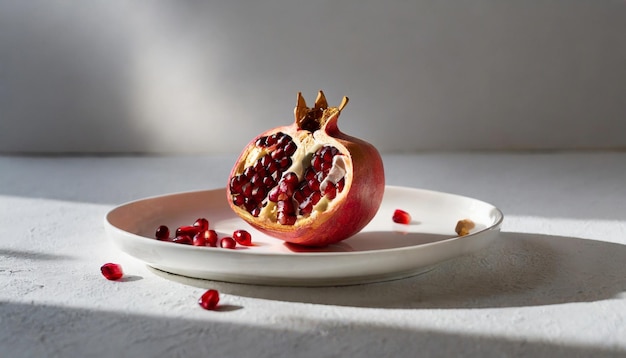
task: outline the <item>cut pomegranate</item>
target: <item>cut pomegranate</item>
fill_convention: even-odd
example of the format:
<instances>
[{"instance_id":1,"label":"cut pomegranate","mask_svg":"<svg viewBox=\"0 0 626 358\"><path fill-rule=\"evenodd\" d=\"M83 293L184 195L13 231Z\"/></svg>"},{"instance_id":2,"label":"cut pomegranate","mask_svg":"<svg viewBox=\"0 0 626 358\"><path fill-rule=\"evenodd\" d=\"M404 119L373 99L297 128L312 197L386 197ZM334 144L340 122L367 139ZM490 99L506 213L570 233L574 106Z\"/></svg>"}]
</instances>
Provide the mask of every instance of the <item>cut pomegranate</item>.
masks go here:
<instances>
[{"instance_id":1,"label":"cut pomegranate","mask_svg":"<svg viewBox=\"0 0 626 358\"><path fill-rule=\"evenodd\" d=\"M220 246L221 248L230 249L234 249L236 246L236 241L231 237L225 237L220 240Z\"/></svg>"},{"instance_id":2,"label":"cut pomegranate","mask_svg":"<svg viewBox=\"0 0 626 358\"><path fill-rule=\"evenodd\" d=\"M313 108L308 108L300 92L297 97L297 104L294 111L295 123L289 126L280 127L267 131L251 141L243 151L231 172L227 188L227 199L234 212L260 231L292 243L314 246L323 246L346 239L361 230L374 217L381 203L384 190L384 171L381 158L377 150L369 143L342 133L337 126L338 116L349 100L345 96L339 107L329 107L324 94L320 91Z\"/></svg>"},{"instance_id":3,"label":"cut pomegranate","mask_svg":"<svg viewBox=\"0 0 626 358\"><path fill-rule=\"evenodd\" d=\"M121 266L119 264L113 263L107 263L101 266L101 272L104 277L109 280L116 280L120 279L123 275L123 271Z\"/></svg>"},{"instance_id":4,"label":"cut pomegranate","mask_svg":"<svg viewBox=\"0 0 626 358\"><path fill-rule=\"evenodd\" d=\"M248 231L244 230L237 230L233 232L233 238L238 244L246 246L252 246L251 235Z\"/></svg>"},{"instance_id":5,"label":"cut pomegranate","mask_svg":"<svg viewBox=\"0 0 626 358\"><path fill-rule=\"evenodd\" d=\"M163 241L165 241L169 240L169 237L170 231L168 227L164 225L160 225L156 230L155 235L156 239Z\"/></svg>"},{"instance_id":6,"label":"cut pomegranate","mask_svg":"<svg viewBox=\"0 0 626 358\"><path fill-rule=\"evenodd\" d=\"M409 224L411 221L411 215L407 212L403 210L399 209L396 209L393 214L392 219L395 223L404 224Z\"/></svg>"},{"instance_id":7,"label":"cut pomegranate","mask_svg":"<svg viewBox=\"0 0 626 358\"><path fill-rule=\"evenodd\" d=\"M218 290L211 289L209 290L208 290L199 298L198 302L201 307L207 310L213 310L217 308L220 299Z\"/></svg>"}]
</instances>

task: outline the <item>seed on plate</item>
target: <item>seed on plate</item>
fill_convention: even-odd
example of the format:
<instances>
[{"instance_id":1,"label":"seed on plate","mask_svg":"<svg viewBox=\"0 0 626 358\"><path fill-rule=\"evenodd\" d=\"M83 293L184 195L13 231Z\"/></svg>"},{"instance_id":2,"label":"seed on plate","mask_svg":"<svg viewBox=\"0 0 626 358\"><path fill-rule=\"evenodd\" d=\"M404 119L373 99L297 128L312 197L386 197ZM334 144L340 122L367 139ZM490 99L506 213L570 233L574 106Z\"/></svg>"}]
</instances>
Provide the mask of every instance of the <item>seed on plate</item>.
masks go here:
<instances>
[{"instance_id":1,"label":"seed on plate","mask_svg":"<svg viewBox=\"0 0 626 358\"><path fill-rule=\"evenodd\" d=\"M235 230L232 237L233 237L236 242L241 245L248 246L252 246L251 235L248 231L244 230Z\"/></svg>"},{"instance_id":2,"label":"seed on plate","mask_svg":"<svg viewBox=\"0 0 626 358\"><path fill-rule=\"evenodd\" d=\"M180 244L192 245L193 243L193 241L191 237L187 235L179 235L172 240L172 242Z\"/></svg>"},{"instance_id":3,"label":"seed on plate","mask_svg":"<svg viewBox=\"0 0 626 358\"><path fill-rule=\"evenodd\" d=\"M164 225L161 225L156 229L155 236L157 240L165 241L169 239L169 237L170 231L168 227Z\"/></svg>"},{"instance_id":4,"label":"seed on plate","mask_svg":"<svg viewBox=\"0 0 626 358\"><path fill-rule=\"evenodd\" d=\"M220 240L220 247L227 249L234 249L236 246L236 241L231 237L225 237Z\"/></svg>"},{"instance_id":5,"label":"seed on plate","mask_svg":"<svg viewBox=\"0 0 626 358\"><path fill-rule=\"evenodd\" d=\"M209 221L205 218L199 218L194 222L193 226L198 228L201 230L207 230L209 227Z\"/></svg>"},{"instance_id":6,"label":"seed on plate","mask_svg":"<svg viewBox=\"0 0 626 358\"><path fill-rule=\"evenodd\" d=\"M191 238L201 230L201 228L191 225L183 225L185 226L181 226L176 229L175 236L180 236L185 235L190 237Z\"/></svg>"},{"instance_id":7,"label":"seed on plate","mask_svg":"<svg viewBox=\"0 0 626 358\"><path fill-rule=\"evenodd\" d=\"M194 236L192 240L192 245L195 246L206 246L206 236L205 238L204 232L200 232Z\"/></svg>"},{"instance_id":8,"label":"seed on plate","mask_svg":"<svg viewBox=\"0 0 626 358\"><path fill-rule=\"evenodd\" d=\"M399 209L396 209L393 214L392 219L395 223L404 224L409 224L411 221L411 215L407 212L403 210Z\"/></svg>"},{"instance_id":9,"label":"seed on plate","mask_svg":"<svg viewBox=\"0 0 626 358\"><path fill-rule=\"evenodd\" d=\"M206 246L216 247L217 246L218 236L215 230L209 229L211 230L206 230L202 233L204 236L206 240Z\"/></svg>"}]
</instances>

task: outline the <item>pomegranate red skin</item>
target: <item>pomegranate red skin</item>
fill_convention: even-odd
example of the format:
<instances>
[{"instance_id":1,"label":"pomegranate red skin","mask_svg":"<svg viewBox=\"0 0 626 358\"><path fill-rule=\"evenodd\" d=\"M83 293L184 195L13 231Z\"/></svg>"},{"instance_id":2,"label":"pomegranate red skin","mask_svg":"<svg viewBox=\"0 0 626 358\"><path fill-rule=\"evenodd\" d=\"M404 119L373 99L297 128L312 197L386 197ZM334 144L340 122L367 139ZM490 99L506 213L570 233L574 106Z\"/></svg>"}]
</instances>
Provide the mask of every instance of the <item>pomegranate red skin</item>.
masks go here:
<instances>
[{"instance_id":1,"label":"pomegranate red skin","mask_svg":"<svg viewBox=\"0 0 626 358\"><path fill-rule=\"evenodd\" d=\"M347 239L360 231L373 219L379 208L383 197L385 186L384 166L379 152L374 146L367 142L341 132L336 124L341 110L338 110L318 132L322 130L328 138L328 144L334 145L339 148L342 153L349 156L352 170L352 180L346 183L341 199L312 220L294 225L286 225L260 220L232 203L229 185L226 186L227 200L231 208L243 219L258 230L262 232L290 243L308 246L326 246ZM277 132L281 132L291 135L300 130L297 121L293 124L272 129L261 134L249 142L237 160L230 174L229 179L237 174L241 163L246 159L260 137L267 136Z\"/></svg>"}]
</instances>

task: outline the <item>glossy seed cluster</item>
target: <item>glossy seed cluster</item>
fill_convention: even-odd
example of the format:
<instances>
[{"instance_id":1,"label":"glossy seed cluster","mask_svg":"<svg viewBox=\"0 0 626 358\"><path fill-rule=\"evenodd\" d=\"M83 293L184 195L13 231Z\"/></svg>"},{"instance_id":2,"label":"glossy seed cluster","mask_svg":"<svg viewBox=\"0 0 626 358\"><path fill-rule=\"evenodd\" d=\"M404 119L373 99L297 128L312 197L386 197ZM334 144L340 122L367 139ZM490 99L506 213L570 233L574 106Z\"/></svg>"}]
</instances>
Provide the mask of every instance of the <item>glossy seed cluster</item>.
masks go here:
<instances>
[{"instance_id":1,"label":"glossy seed cluster","mask_svg":"<svg viewBox=\"0 0 626 358\"><path fill-rule=\"evenodd\" d=\"M209 221L204 218L199 218L191 225L187 225L179 226L175 231L172 237L170 230L166 225L161 225L156 228L154 237L158 240L196 246L203 246L218 247L230 249L234 249L237 244L245 246L252 246L252 241L251 234L245 230L239 229L234 231L232 236L226 236L219 238L217 232L209 227Z\"/></svg>"},{"instance_id":2,"label":"glossy seed cluster","mask_svg":"<svg viewBox=\"0 0 626 358\"><path fill-rule=\"evenodd\" d=\"M323 146L312 154L309 165L304 171L302 179L293 172L286 172L297 158L291 158L297 150L297 146L289 135L279 132L268 136L260 137L255 143L257 147L264 148L268 153L260 158L251 166L244 168L243 172L232 177L229 184L232 202L257 218L260 214L262 209L271 202L276 204L276 221L283 225L293 225L296 221L298 216L307 216L311 214L315 205L324 197L331 201L345 186L345 178L332 182L328 181L322 186L324 180L333 166L333 158L338 155L342 155L335 146Z\"/></svg>"}]
</instances>

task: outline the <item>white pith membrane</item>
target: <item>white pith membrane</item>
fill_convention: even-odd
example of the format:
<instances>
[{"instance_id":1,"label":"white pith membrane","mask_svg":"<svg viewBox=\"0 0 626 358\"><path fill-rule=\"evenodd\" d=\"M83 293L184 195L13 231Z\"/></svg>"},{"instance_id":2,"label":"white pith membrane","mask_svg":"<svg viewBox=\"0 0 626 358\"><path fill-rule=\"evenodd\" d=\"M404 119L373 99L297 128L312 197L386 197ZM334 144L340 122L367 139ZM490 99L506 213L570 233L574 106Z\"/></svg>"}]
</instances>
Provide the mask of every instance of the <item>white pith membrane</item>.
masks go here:
<instances>
[{"instance_id":1,"label":"white pith membrane","mask_svg":"<svg viewBox=\"0 0 626 358\"><path fill-rule=\"evenodd\" d=\"M299 130L291 140L297 147L296 151L290 156L292 160L292 164L282 173L282 177L289 173L294 173L298 179L298 183L302 183L304 179L306 169L312 166L311 161L316 151L326 146L338 148L336 149L340 152L332 157L332 164L328 172L320 183L319 191L323 197L314 205L310 214L300 215L299 203L292 196L288 199L293 201L296 213L296 222L303 219L310 220L314 220L322 212L326 211L341 196L346 192L345 188L341 192L337 189L335 198L330 199L323 194L327 186L332 184L336 186L338 182L344 179L346 185L351 182L351 173L348 169L350 159L346 156L338 146L330 143L322 143L323 139L320 131L311 132L306 130ZM256 146L250 150L241 169L237 174L241 175L246 168L253 166L262 158L272 152L274 148L269 148ZM278 204L268 199L269 191L263 200L261 209L258 217L279 224L278 219ZM247 211L244 205L240 205L241 210ZM294 158L301 158L297 161L293 161ZM277 187L280 180L277 180Z\"/></svg>"}]
</instances>

